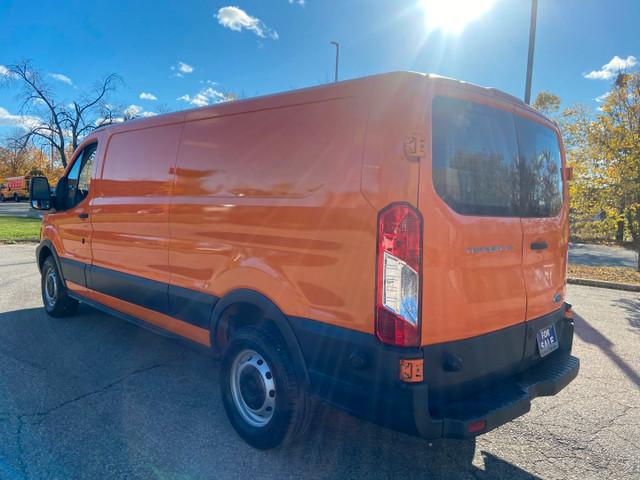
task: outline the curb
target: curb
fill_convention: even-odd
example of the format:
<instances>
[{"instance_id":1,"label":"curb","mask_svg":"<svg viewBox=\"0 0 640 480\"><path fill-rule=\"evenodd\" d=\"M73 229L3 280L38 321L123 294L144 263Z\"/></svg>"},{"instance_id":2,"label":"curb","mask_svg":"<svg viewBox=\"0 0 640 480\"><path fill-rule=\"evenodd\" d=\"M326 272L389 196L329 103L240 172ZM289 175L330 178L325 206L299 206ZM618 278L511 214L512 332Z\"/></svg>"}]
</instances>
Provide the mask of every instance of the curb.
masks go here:
<instances>
[{"instance_id":1,"label":"curb","mask_svg":"<svg viewBox=\"0 0 640 480\"><path fill-rule=\"evenodd\" d=\"M26 239L0 239L0 245L6 245L25 244L36 243L36 244L40 242L40 240L36 238L30 238Z\"/></svg>"},{"instance_id":2,"label":"curb","mask_svg":"<svg viewBox=\"0 0 640 480\"><path fill-rule=\"evenodd\" d=\"M586 279L568 277L566 281L570 284L574 284L594 287L620 290L636 292L640 292L640 285L627 284Z\"/></svg>"}]
</instances>

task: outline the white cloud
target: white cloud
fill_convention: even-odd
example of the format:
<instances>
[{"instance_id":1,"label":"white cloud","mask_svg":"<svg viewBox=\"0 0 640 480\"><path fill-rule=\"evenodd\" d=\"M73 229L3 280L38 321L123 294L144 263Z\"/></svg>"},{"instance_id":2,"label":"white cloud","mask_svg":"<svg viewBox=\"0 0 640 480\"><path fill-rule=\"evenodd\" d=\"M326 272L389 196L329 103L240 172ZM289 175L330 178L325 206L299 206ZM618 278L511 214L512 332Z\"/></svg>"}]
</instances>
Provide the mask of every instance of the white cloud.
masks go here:
<instances>
[{"instance_id":1,"label":"white cloud","mask_svg":"<svg viewBox=\"0 0 640 480\"><path fill-rule=\"evenodd\" d=\"M125 119L122 117L112 117L108 118L102 117L95 120L95 127L99 127L105 124L105 123L109 125L117 123L123 123Z\"/></svg>"},{"instance_id":2,"label":"white cloud","mask_svg":"<svg viewBox=\"0 0 640 480\"><path fill-rule=\"evenodd\" d=\"M206 106L212 104L219 103L225 100L225 94L210 87L209 88L203 89L198 93L193 96L186 94L176 99L178 100L187 102L194 106L201 107Z\"/></svg>"},{"instance_id":3,"label":"white cloud","mask_svg":"<svg viewBox=\"0 0 640 480\"><path fill-rule=\"evenodd\" d=\"M0 65L0 77L6 76L7 77L12 78L16 78L19 77L15 74L10 72L4 65Z\"/></svg>"},{"instance_id":4,"label":"white cloud","mask_svg":"<svg viewBox=\"0 0 640 480\"><path fill-rule=\"evenodd\" d=\"M599 103L604 102L606 99L611 93L611 91L608 91L602 95L595 98L595 101Z\"/></svg>"},{"instance_id":5,"label":"white cloud","mask_svg":"<svg viewBox=\"0 0 640 480\"><path fill-rule=\"evenodd\" d=\"M192 73L194 71L194 67L190 65L180 61L179 60L178 65L169 67L171 70L177 72L173 75L176 77L183 78L185 73L186 74Z\"/></svg>"},{"instance_id":6,"label":"white cloud","mask_svg":"<svg viewBox=\"0 0 640 480\"><path fill-rule=\"evenodd\" d=\"M188 74L193 72L194 71L194 67L190 65L180 61L178 61L178 65L172 66L169 69L175 72L173 76L176 77L183 78L185 74Z\"/></svg>"},{"instance_id":7,"label":"white cloud","mask_svg":"<svg viewBox=\"0 0 640 480\"><path fill-rule=\"evenodd\" d=\"M157 99L158 98L154 95L150 93L144 93L144 92L139 95L140 100L141 99L156 101Z\"/></svg>"},{"instance_id":8,"label":"white cloud","mask_svg":"<svg viewBox=\"0 0 640 480\"><path fill-rule=\"evenodd\" d=\"M0 126L11 127L16 127L21 128L26 130L29 129L34 128L42 124L42 120L36 117L23 115L11 115L7 109L0 107Z\"/></svg>"},{"instance_id":9,"label":"white cloud","mask_svg":"<svg viewBox=\"0 0 640 480\"><path fill-rule=\"evenodd\" d=\"M207 106L209 103L208 99L205 95L198 93L200 94L197 94L191 99L190 104L200 107Z\"/></svg>"},{"instance_id":10,"label":"white cloud","mask_svg":"<svg viewBox=\"0 0 640 480\"><path fill-rule=\"evenodd\" d=\"M191 73L194 71L194 67L182 62L177 62L179 63L178 70L183 73Z\"/></svg>"},{"instance_id":11,"label":"white cloud","mask_svg":"<svg viewBox=\"0 0 640 480\"><path fill-rule=\"evenodd\" d=\"M132 104L124 110L124 113L125 117L131 118L135 117L139 115L144 111L143 107Z\"/></svg>"},{"instance_id":12,"label":"white cloud","mask_svg":"<svg viewBox=\"0 0 640 480\"><path fill-rule=\"evenodd\" d=\"M244 29L251 31L258 36L262 38L268 37L274 39L278 39L279 37L276 31L268 28L266 25L257 18L249 15L240 8L232 6L228 6L226 7L220 8L216 16L219 24L234 31L240 32Z\"/></svg>"},{"instance_id":13,"label":"white cloud","mask_svg":"<svg viewBox=\"0 0 640 480\"><path fill-rule=\"evenodd\" d=\"M94 122L97 127L106 123L109 124L121 123L127 120L132 120L140 117L145 118L151 117L157 115L157 113L148 111L144 111L143 107L133 104L124 109L122 117L99 118Z\"/></svg>"},{"instance_id":14,"label":"white cloud","mask_svg":"<svg viewBox=\"0 0 640 480\"><path fill-rule=\"evenodd\" d=\"M612 60L597 71L593 71L583 76L588 79L605 80L611 80L617 76L620 71L624 71L630 68L632 68L638 65L638 61L636 57L630 55L625 60L615 55Z\"/></svg>"},{"instance_id":15,"label":"white cloud","mask_svg":"<svg viewBox=\"0 0 640 480\"><path fill-rule=\"evenodd\" d=\"M295 4L293 3L303 6L306 4L306 0L288 0L289 2L289 4Z\"/></svg>"},{"instance_id":16,"label":"white cloud","mask_svg":"<svg viewBox=\"0 0 640 480\"><path fill-rule=\"evenodd\" d=\"M73 84L70 78L62 74L51 74L50 76L56 80L67 84L71 86L73 86Z\"/></svg>"}]
</instances>

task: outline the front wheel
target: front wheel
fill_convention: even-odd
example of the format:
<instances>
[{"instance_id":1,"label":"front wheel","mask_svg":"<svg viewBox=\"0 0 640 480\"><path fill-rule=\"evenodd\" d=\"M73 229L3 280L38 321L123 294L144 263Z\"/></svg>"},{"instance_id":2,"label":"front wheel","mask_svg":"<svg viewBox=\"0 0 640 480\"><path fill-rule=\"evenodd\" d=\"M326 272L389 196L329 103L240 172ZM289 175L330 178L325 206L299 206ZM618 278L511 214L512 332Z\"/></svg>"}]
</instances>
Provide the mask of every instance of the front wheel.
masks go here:
<instances>
[{"instance_id":1,"label":"front wheel","mask_svg":"<svg viewBox=\"0 0 640 480\"><path fill-rule=\"evenodd\" d=\"M14 200L15 202L19 202L20 200L20 198L18 194L16 193L14 193Z\"/></svg>"},{"instance_id":2,"label":"front wheel","mask_svg":"<svg viewBox=\"0 0 640 480\"><path fill-rule=\"evenodd\" d=\"M6 202L6 197L5 199L4 195L0 195L0 200L2 203Z\"/></svg>"},{"instance_id":3,"label":"front wheel","mask_svg":"<svg viewBox=\"0 0 640 480\"><path fill-rule=\"evenodd\" d=\"M255 448L266 450L286 444L298 437L305 431L311 417L312 404L302 385L302 381L296 374L290 356L280 339L272 333L253 327L246 327L237 331L232 335L223 355L220 382L222 400L228 417L235 430L244 440Z\"/></svg>"},{"instance_id":4,"label":"front wheel","mask_svg":"<svg viewBox=\"0 0 640 480\"><path fill-rule=\"evenodd\" d=\"M44 262L42 268L41 288L43 301L46 312L53 317L63 317L71 315L76 311L78 305L78 301L68 296L67 290L62 281L56 263L51 255Z\"/></svg>"}]
</instances>

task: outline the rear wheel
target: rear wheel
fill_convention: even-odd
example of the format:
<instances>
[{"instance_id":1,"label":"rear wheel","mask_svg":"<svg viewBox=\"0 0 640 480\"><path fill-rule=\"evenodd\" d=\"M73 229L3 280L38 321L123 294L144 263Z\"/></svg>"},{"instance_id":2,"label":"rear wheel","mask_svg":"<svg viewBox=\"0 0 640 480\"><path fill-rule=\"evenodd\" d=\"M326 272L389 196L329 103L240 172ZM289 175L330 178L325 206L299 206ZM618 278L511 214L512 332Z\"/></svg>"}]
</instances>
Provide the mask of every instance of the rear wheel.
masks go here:
<instances>
[{"instance_id":1,"label":"rear wheel","mask_svg":"<svg viewBox=\"0 0 640 480\"><path fill-rule=\"evenodd\" d=\"M272 333L253 327L246 327L234 332L223 354L220 381L222 400L228 417L235 430L246 442L256 448L266 450L286 444L298 437L305 431L311 417L312 404L310 399L304 390L301 379L297 378L290 356L280 339Z\"/></svg>"},{"instance_id":2,"label":"rear wheel","mask_svg":"<svg viewBox=\"0 0 640 480\"><path fill-rule=\"evenodd\" d=\"M52 256L49 256L44 262L42 268L41 288L43 301L46 312L51 316L56 317L62 317L72 315L76 310L78 305L78 301L69 297L66 288L63 283L56 264Z\"/></svg>"},{"instance_id":3,"label":"rear wheel","mask_svg":"<svg viewBox=\"0 0 640 480\"><path fill-rule=\"evenodd\" d=\"M5 199L4 195L0 195L0 200L2 203L6 202L6 197Z\"/></svg>"},{"instance_id":4,"label":"rear wheel","mask_svg":"<svg viewBox=\"0 0 640 480\"><path fill-rule=\"evenodd\" d=\"M20 200L20 198L17 193L14 193L13 197L15 202L19 202Z\"/></svg>"}]
</instances>

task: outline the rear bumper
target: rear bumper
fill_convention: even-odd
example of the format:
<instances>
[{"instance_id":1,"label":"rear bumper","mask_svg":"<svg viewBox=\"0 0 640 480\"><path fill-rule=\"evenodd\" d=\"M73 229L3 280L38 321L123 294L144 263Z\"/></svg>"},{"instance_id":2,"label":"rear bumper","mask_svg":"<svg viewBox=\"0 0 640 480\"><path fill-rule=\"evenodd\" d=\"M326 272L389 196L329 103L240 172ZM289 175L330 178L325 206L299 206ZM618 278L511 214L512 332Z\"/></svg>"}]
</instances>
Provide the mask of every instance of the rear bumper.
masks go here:
<instances>
[{"instance_id":1,"label":"rear bumper","mask_svg":"<svg viewBox=\"0 0 640 480\"><path fill-rule=\"evenodd\" d=\"M290 318L308 367L312 394L353 414L390 428L426 438L468 438L487 432L528 412L533 397L554 395L571 382L579 372L579 360L571 355L573 321L564 317L564 308L540 318L479 337L414 349L394 348L383 345L370 335L302 319ZM399 359L424 359L424 381L419 383L404 383L399 380ZM542 359L537 348L536 333L552 323L555 327L560 347Z\"/></svg>"},{"instance_id":2,"label":"rear bumper","mask_svg":"<svg viewBox=\"0 0 640 480\"><path fill-rule=\"evenodd\" d=\"M546 359L519 374L452 403L431 409L431 415L442 419L443 427L443 438L468 438L487 432L508 422L528 412L533 398L541 396L550 396L556 394L576 378L579 370L579 360L569 354L556 352ZM421 437L431 432L431 425L429 421L425 424L416 424ZM486 427L476 432L470 434L470 427L486 421Z\"/></svg>"}]
</instances>

